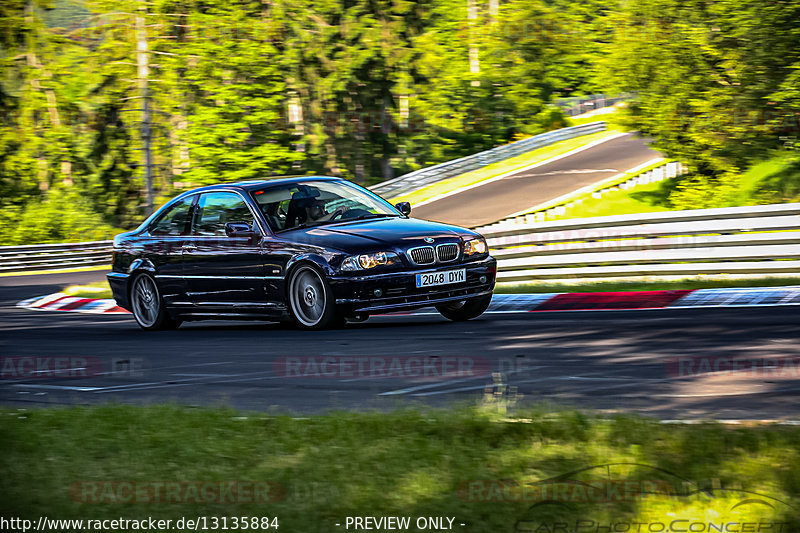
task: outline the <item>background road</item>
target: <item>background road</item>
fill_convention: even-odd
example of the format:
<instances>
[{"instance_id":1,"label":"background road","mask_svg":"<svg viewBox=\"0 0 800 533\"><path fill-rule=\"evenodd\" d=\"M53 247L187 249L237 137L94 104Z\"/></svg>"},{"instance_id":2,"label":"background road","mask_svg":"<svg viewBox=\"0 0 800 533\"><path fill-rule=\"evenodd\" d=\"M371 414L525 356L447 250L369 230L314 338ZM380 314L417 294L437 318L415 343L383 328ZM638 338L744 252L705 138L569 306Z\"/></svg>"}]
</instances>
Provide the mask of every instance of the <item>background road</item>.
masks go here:
<instances>
[{"instance_id":1,"label":"background road","mask_svg":"<svg viewBox=\"0 0 800 533\"><path fill-rule=\"evenodd\" d=\"M464 191L418 207L413 207L412 216L471 227L491 223L507 216L568 193L574 190L628 170L657 157L661 157L660 153L648 147L645 140L633 134L626 134L565 158Z\"/></svg>"},{"instance_id":2,"label":"background road","mask_svg":"<svg viewBox=\"0 0 800 533\"><path fill-rule=\"evenodd\" d=\"M800 368L793 372L677 377L670 371L669 358L688 355L756 359L800 356L797 325L800 320L800 307L769 308L677 309L638 311L491 314L469 323L450 323L437 315L377 317L336 331L300 332L265 323L195 322L171 332L143 332L130 316L107 316L29 311L13 307L18 300L54 291L63 284L102 279L103 272L0 278L0 356L56 357L64 355L100 358L106 371L130 362L141 369L132 375L77 378L0 379L0 404L23 407L106 402L145 403L170 401L194 405L228 405L243 409L317 412L335 408L389 408L409 402L439 403L477 400L494 381L488 373L462 380L425 377L378 378L287 378L276 374L275 362L286 356L379 356L383 355L486 358L494 371L503 373L508 384L524 395L523 401L611 411L634 411L665 418L796 418Z\"/></svg>"}]
</instances>

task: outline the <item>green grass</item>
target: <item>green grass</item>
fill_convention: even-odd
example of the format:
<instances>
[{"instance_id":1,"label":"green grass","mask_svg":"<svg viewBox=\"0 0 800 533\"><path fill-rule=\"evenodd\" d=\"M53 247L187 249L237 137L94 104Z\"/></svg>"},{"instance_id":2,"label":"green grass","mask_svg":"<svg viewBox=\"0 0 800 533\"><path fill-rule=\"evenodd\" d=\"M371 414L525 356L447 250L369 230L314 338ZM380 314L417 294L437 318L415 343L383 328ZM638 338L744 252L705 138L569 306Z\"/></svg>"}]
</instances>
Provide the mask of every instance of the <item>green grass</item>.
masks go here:
<instances>
[{"instance_id":1,"label":"green grass","mask_svg":"<svg viewBox=\"0 0 800 533\"><path fill-rule=\"evenodd\" d=\"M728 278L689 278L678 280L605 281L566 283L555 283L544 280L540 282L510 283L499 284L495 289L495 293L519 294L536 293L591 292L648 291L659 290L673 290L719 288L767 287L800 285L800 273L797 277Z\"/></svg>"},{"instance_id":2,"label":"green grass","mask_svg":"<svg viewBox=\"0 0 800 533\"><path fill-rule=\"evenodd\" d=\"M782 151L765 160L750 167L741 177L742 201L752 203L769 203L792 202L800 201L800 155L796 152L788 152Z\"/></svg>"},{"instance_id":3,"label":"green grass","mask_svg":"<svg viewBox=\"0 0 800 533\"><path fill-rule=\"evenodd\" d=\"M80 285L75 285L69 286L63 289L62 292L70 296L86 298L105 299L112 298L112 293L107 281L102 281L93 283Z\"/></svg>"},{"instance_id":4,"label":"green grass","mask_svg":"<svg viewBox=\"0 0 800 533\"><path fill-rule=\"evenodd\" d=\"M553 220L641 213L667 211L671 210L671 206L661 199L671 185L668 180L642 185L626 191L620 189L604 193L601 198L592 198L591 194L580 197L579 203L571 208L567 208L564 215L547 217L547 220Z\"/></svg>"},{"instance_id":5,"label":"green grass","mask_svg":"<svg viewBox=\"0 0 800 533\"><path fill-rule=\"evenodd\" d=\"M634 172L623 173L575 190L568 194L531 207L529 212L540 212L554 207L563 206L568 202L575 202L573 206L568 208L564 215L550 215L547 220L552 220L568 218L573 218L576 213L585 216L606 216L616 214L612 211L622 208L618 205L621 201L627 204L628 200L625 196L614 193L625 192L620 190L614 191L609 190L601 199L594 199L591 192L602 189L610 189L638 175L663 165L665 161L661 158L657 158L653 163L643 166ZM641 192L644 197L657 193ZM656 187L651 187L652 190L660 190ZM640 201L644 205L650 205ZM598 213L596 214L584 214L586 213Z\"/></svg>"},{"instance_id":6,"label":"green grass","mask_svg":"<svg viewBox=\"0 0 800 533\"><path fill-rule=\"evenodd\" d=\"M43 275L47 274L68 273L78 272L99 271L103 270L108 271L110 270L110 265L99 265L99 266L71 268L63 269L42 270L32 271L24 271L0 273L0 277L24 276Z\"/></svg>"},{"instance_id":7,"label":"green grass","mask_svg":"<svg viewBox=\"0 0 800 533\"><path fill-rule=\"evenodd\" d=\"M741 206L800 201L800 157L795 153L786 153L782 152L752 166L740 176L738 184L739 191L736 198L726 204L726 206ZM592 198L590 194L579 196L581 202L570 208L562 215L548 217L547 220L558 220L602 216L668 211L677 209L670 201L670 195L680 184L683 180L691 180L691 174L680 177L640 186L627 190L608 191L599 199Z\"/></svg>"},{"instance_id":8,"label":"green grass","mask_svg":"<svg viewBox=\"0 0 800 533\"><path fill-rule=\"evenodd\" d=\"M566 140L501 161L471 172L443 180L418 190L392 198L391 202L395 203L405 201L415 204L459 189L485 181L494 177L538 163L563 154L595 141L618 134L621 130L607 130L605 131Z\"/></svg>"},{"instance_id":9,"label":"green grass","mask_svg":"<svg viewBox=\"0 0 800 533\"><path fill-rule=\"evenodd\" d=\"M346 516L452 516L469 532L513 531L518 520L543 520L530 509L531 501L483 501L507 483L532 483L594 465L616 465L566 477L583 481L639 479L665 482L680 492L716 487L746 489L791 503L800 498L800 427L755 424L745 427L716 424L668 425L640 417L619 415L604 419L589 414L541 408L519 409L511 420L500 405L487 403L484 407L381 413L338 413L300 418L270 414L243 415L231 409L166 406L112 406L0 411L2 516L98 519L155 517L160 519L202 516L278 516L281 531L340 531ZM681 496L654 495L609 503L574 503L542 510L550 519L569 520L584 517L597 521L701 519L725 514L731 520L785 520L791 532L800 527L796 512L769 499L775 508L752 504L731 510L746 494L727 490ZM104 493L105 503L84 503L80 488L70 497L70 487L126 481L139 483L225 481L274 482L285 488L285 497L271 503L108 503L116 493ZM496 480L485 484L468 484L475 480ZM677 476L690 481L676 485Z\"/></svg>"}]
</instances>

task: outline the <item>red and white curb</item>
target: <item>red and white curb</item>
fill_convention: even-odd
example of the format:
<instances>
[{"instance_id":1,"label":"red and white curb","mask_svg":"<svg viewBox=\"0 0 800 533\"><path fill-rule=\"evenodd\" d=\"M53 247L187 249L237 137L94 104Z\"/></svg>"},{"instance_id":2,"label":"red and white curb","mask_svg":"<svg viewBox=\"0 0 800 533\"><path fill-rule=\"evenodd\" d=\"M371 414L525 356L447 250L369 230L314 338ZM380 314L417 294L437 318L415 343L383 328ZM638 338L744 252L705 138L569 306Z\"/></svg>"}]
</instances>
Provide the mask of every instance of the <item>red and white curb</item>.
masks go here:
<instances>
[{"instance_id":1,"label":"red and white curb","mask_svg":"<svg viewBox=\"0 0 800 533\"><path fill-rule=\"evenodd\" d=\"M795 305L800 305L800 286L780 287L729 288L711 289L608 292L575 293L509 294L495 294L487 313L498 313L565 311L655 309ZM95 299L69 296L63 293L55 293L18 302L17 307L34 310L105 314L129 314L129 312L119 307L113 299ZM393 313L399 315L439 314L429 308L416 311Z\"/></svg>"},{"instance_id":2,"label":"red and white curb","mask_svg":"<svg viewBox=\"0 0 800 533\"><path fill-rule=\"evenodd\" d=\"M88 313L99 314L129 314L128 311L118 306L114 299L99 299L70 296L61 292L32 298L17 303L17 307L34 310Z\"/></svg>"}]
</instances>

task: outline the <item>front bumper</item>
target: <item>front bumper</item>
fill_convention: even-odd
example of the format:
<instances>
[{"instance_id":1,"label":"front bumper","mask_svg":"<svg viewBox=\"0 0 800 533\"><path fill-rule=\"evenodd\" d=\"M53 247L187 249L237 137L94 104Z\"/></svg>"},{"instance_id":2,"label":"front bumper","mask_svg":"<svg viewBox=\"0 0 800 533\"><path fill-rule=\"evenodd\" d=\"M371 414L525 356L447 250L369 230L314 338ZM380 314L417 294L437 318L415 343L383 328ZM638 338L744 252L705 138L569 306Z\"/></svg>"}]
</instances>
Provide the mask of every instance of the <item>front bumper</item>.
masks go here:
<instances>
[{"instance_id":1,"label":"front bumper","mask_svg":"<svg viewBox=\"0 0 800 533\"><path fill-rule=\"evenodd\" d=\"M352 276L336 276L329 279L336 301L337 307L346 314L375 313L380 312L410 310L446 302L462 300L469 298L490 295L494 289L496 274L496 260L490 256L482 260L456 264L448 264L422 270L407 270L398 272L367 274ZM421 288L416 287L416 274L454 270L462 268L466 269L466 280L462 283ZM374 295L376 290L381 290L381 296ZM486 278L483 283L481 277Z\"/></svg>"}]
</instances>

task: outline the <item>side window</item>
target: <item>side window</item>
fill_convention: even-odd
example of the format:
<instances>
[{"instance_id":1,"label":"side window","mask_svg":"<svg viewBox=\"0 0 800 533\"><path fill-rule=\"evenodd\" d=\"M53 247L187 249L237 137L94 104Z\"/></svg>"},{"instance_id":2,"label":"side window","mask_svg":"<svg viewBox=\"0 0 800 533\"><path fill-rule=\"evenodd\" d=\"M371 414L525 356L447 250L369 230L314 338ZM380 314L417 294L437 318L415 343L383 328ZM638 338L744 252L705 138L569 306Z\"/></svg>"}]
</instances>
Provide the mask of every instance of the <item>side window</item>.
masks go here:
<instances>
[{"instance_id":1,"label":"side window","mask_svg":"<svg viewBox=\"0 0 800 533\"><path fill-rule=\"evenodd\" d=\"M251 212L244 200L238 194L225 192L215 192L201 195L194 214L193 234L203 236L225 236L225 225L229 222L244 222L253 227L254 220Z\"/></svg>"},{"instance_id":2,"label":"side window","mask_svg":"<svg viewBox=\"0 0 800 533\"><path fill-rule=\"evenodd\" d=\"M166 210L150 225L149 229L150 235L167 236L176 236L185 235L189 232L189 227L191 208L193 201L196 196L190 196L172 205Z\"/></svg>"}]
</instances>

